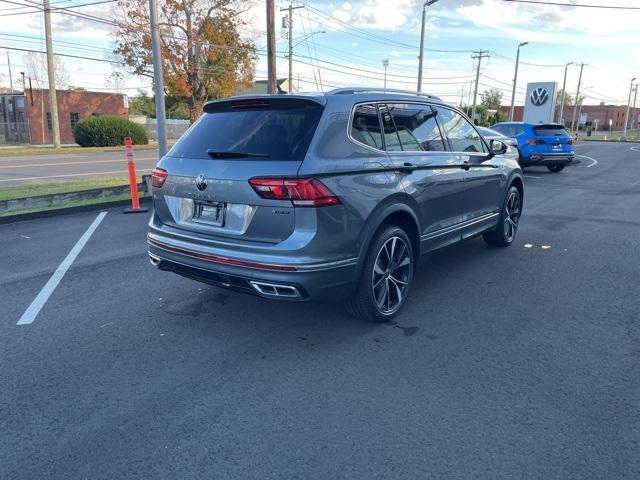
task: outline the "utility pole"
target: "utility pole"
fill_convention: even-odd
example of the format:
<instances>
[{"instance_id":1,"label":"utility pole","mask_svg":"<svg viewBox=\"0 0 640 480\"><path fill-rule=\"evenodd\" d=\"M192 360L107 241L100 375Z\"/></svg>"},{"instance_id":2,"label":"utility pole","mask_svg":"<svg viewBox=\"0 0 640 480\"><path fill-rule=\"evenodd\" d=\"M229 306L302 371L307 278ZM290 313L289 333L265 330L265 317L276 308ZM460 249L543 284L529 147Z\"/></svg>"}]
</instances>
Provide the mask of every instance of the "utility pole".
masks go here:
<instances>
[{"instance_id":1,"label":"utility pole","mask_svg":"<svg viewBox=\"0 0 640 480\"><path fill-rule=\"evenodd\" d=\"M636 105L638 90L639 85L637 82L634 90L635 90L633 105L633 116L635 117L635 121L632 117L631 125L632 123L632 128L633 130L633 126L638 119L637 111L636 109Z\"/></svg>"},{"instance_id":2,"label":"utility pole","mask_svg":"<svg viewBox=\"0 0 640 480\"><path fill-rule=\"evenodd\" d=\"M281 11L288 11L288 19L287 23L288 31L288 93L291 93L291 91L293 84L292 64L293 60L293 10L304 8L304 6L298 6L294 7L291 3L287 8L282 8Z\"/></svg>"},{"instance_id":3,"label":"utility pole","mask_svg":"<svg viewBox=\"0 0 640 480\"><path fill-rule=\"evenodd\" d=\"M269 94L275 94L277 90L276 63L275 18L275 11L274 0L266 0L267 35L267 58L268 64L267 68L268 74L267 90Z\"/></svg>"},{"instance_id":4,"label":"utility pole","mask_svg":"<svg viewBox=\"0 0 640 480\"><path fill-rule=\"evenodd\" d=\"M633 92L634 84L634 83L636 79L635 77L631 79L628 102L626 111L625 118L624 132L623 137L626 137L627 131L628 130L629 118L631 102L631 97Z\"/></svg>"},{"instance_id":5,"label":"utility pole","mask_svg":"<svg viewBox=\"0 0 640 480\"><path fill-rule=\"evenodd\" d=\"M516 60L514 77L513 82L513 87L511 100L510 113L510 121L513 122L515 105L515 99L517 83L520 52L520 48L527 45L529 42L523 42L518 45L517 52Z\"/></svg>"},{"instance_id":6,"label":"utility pole","mask_svg":"<svg viewBox=\"0 0 640 480\"><path fill-rule=\"evenodd\" d=\"M426 22L426 11L429 6L437 2L439 0L427 0L423 3L422 14L421 26L420 45L419 64L418 71L418 76L417 91L420 92L422 91L422 77L423 71L424 49L424 45Z\"/></svg>"},{"instance_id":7,"label":"utility pole","mask_svg":"<svg viewBox=\"0 0 640 480\"><path fill-rule=\"evenodd\" d=\"M564 121L563 114L565 101L566 89L567 74L568 68L569 66L574 64L576 62L570 62L565 65L564 77L562 91L561 101L559 113L557 121L558 123L562 122L564 125Z\"/></svg>"},{"instance_id":8,"label":"utility pole","mask_svg":"<svg viewBox=\"0 0 640 480\"><path fill-rule=\"evenodd\" d=\"M149 12L151 35L153 63L154 87L158 141L158 148L159 158L162 158L167 152L166 121L165 101L162 63L162 54L160 44L159 30L157 8L156 0L149 0Z\"/></svg>"},{"instance_id":9,"label":"utility pole","mask_svg":"<svg viewBox=\"0 0 640 480\"><path fill-rule=\"evenodd\" d=\"M584 66L587 64L581 62L580 67L580 72L577 90L575 101L572 121L571 126L571 131L574 132L576 120L576 115L577 115L580 91L581 82L583 71Z\"/></svg>"},{"instance_id":10,"label":"utility pole","mask_svg":"<svg viewBox=\"0 0 640 480\"><path fill-rule=\"evenodd\" d=\"M13 94L13 81L12 76L11 63L10 58L9 51L7 51L7 55L8 69L9 75L10 89Z\"/></svg>"},{"instance_id":11,"label":"utility pole","mask_svg":"<svg viewBox=\"0 0 640 480\"><path fill-rule=\"evenodd\" d=\"M23 93L26 92L25 76L25 72L20 72L21 76L23 89Z\"/></svg>"},{"instance_id":12,"label":"utility pole","mask_svg":"<svg viewBox=\"0 0 640 480\"><path fill-rule=\"evenodd\" d=\"M55 63L53 53L52 39L51 16L50 4L49 0L43 0L44 20L45 25L46 47L47 64L49 91L49 107L51 116L53 145L55 149L61 147L59 122L57 100L55 78Z\"/></svg>"},{"instance_id":13,"label":"utility pole","mask_svg":"<svg viewBox=\"0 0 640 480\"><path fill-rule=\"evenodd\" d=\"M477 96L478 88L480 73L481 63L483 58L489 58L488 51L478 50L479 51L474 51L474 55L471 56L472 59L477 59L478 61L476 72L476 77L474 89L473 99L473 103L471 119L475 124L475 118L477 102Z\"/></svg>"}]
</instances>

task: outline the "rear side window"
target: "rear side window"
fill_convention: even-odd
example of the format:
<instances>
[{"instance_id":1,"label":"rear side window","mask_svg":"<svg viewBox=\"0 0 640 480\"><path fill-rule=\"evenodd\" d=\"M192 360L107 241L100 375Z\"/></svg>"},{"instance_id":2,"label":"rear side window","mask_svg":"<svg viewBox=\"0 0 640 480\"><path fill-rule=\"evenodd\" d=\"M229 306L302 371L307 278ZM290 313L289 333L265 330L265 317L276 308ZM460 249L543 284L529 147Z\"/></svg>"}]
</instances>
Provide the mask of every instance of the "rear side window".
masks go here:
<instances>
[{"instance_id":1,"label":"rear side window","mask_svg":"<svg viewBox=\"0 0 640 480\"><path fill-rule=\"evenodd\" d=\"M475 152L482 153L486 151L484 143L479 134L471 124L463 116L452 110L442 107L437 107L438 119L445 131L449 141L452 151L457 152Z\"/></svg>"},{"instance_id":2,"label":"rear side window","mask_svg":"<svg viewBox=\"0 0 640 480\"><path fill-rule=\"evenodd\" d=\"M534 134L537 136L569 136L565 129L561 126L538 126L534 128Z\"/></svg>"},{"instance_id":3,"label":"rear side window","mask_svg":"<svg viewBox=\"0 0 640 480\"><path fill-rule=\"evenodd\" d=\"M383 149L382 133L378 116L377 108L374 104L358 105L353 116L351 128L351 137L355 140L361 143L377 149Z\"/></svg>"},{"instance_id":4,"label":"rear side window","mask_svg":"<svg viewBox=\"0 0 640 480\"><path fill-rule=\"evenodd\" d=\"M283 105L263 103L252 105L248 99L221 104L210 109L209 113L204 113L196 123L187 131L170 151L167 156L207 159L211 159L207 151L257 154L269 160L284 161L303 161L323 110L322 106L308 102L302 102L298 105L291 101ZM257 160L252 157L246 157L251 160Z\"/></svg>"},{"instance_id":5,"label":"rear side window","mask_svg":"<svg viewBox=\"0 0 640 480\"><path fill-rule=\"evenodd\" d=\"M436 114L429 105L408 104L398 104L387 104L387 109L390 114L396 128L397 136L402 151L443 151L445 148L444 142L435 118Z\"/></svg>"},{"instance_id":6,"label":"rear side window","mask_svg":"<svg viewBox=\"0 0 640 480\"><path fill-rule=\"evenodd\" d=\"M522 125L496 125L491 127L491 129L496 131L508 137L515 137L523 133L524 129Z\"/></svg>"}]
</instances>

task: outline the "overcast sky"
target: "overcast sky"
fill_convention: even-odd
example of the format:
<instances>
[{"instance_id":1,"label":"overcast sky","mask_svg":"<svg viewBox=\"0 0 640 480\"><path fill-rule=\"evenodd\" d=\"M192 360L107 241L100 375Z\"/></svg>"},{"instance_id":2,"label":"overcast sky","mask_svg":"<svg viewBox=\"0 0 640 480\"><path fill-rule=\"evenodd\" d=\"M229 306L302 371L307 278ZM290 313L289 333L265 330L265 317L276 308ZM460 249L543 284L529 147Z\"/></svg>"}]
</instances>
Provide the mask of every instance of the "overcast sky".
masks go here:
<instances>
[{"instance_id":1,"label":"overcast sky","mask_svg":"<svg viewBox=\"0 0 640 480\"><path fill-rule=\"evenodd\" d=\"M479 91L495 86L505 91L504 104L509 103L517 43L527 41L531 43L522 49L518 86L517 103L522 103L526 83L530 81L557 81L561 86L565 62L587 62L582 79L589 103L626 103L631 77L640 77L640 10L614 10L536 5L493 0L441 0L428 10L428 18L423 89L458 104L463 93L466 102L475 67L470 56L475 49L489 50L490 59L483 59ZM387 83L388 87L416 89L421 2L413 0L362 0L347 2L312 1L294 14L294 38L296 43L308 33L326 31L313 36L313 40L302 41L295 47L294 80L306 91L350 85L383 86L382 58L389 59ZM111 58L113 33L107 25L54 12L55 52L101 59ZM9 86L5 47L44 50L42 14L4 2L0 7L0 79L3 86ZM105 81L112 69L109 63L62 58L72 84L95 90L107 90L115 87ZM256 78L266 78L264 1L257 1L248 15L252 23L245 33L255 39L260 53L256 66ZM287 62L282 53L287 49L278 10L278 77L287 77ZM640 7L638 0L559 0L568 3L583 3ZM102 4L73 10L108 19L114 4ZM24 52L9 50L15 82L25 68ZM129 77L123 91L133 96L138 88L149 88L149 79ZM575 92L580 68L569 67L567 91ZM53 0L53 4L66 7L92 1L86 0ZM277 10L289 3L277 2Z\"/></svg>"}]
</instances>

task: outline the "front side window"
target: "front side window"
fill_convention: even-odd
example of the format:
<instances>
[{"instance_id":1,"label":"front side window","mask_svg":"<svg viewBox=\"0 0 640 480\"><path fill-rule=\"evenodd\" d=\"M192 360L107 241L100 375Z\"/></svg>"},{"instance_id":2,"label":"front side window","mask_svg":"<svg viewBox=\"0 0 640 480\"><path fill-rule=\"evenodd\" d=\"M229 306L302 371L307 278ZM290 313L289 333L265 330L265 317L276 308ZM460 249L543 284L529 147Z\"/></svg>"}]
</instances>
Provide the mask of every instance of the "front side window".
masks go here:
<instances>
[{"instance_id":1,"label":"front side window","mask_svg":"<svg viewBox=\"0 0 640 480\"><path fill-rule=\"evenodd\" d=\"M435 118L436 116L435 112L429 105L407 104L387 104L387 108L392 118L395 125L401 149L404 151L443 151L445 148L444 142Z\"/></svg>"},{"instance_id":2,"label":"front side window","mask_svg":"<svg viewBox=\"0 0 640 480\"><path fill-rule=\"evenodd\" d=\"M351 128L351 137L355 140L361 143L377 149L383 149L382 136L377 110L375 104L365 104L357 106L353 118Z\"/></svg>"},{"instance_id":3,"label":"front side window","mask_svg":"<svg viewBox=\"0 0 640 480\"><path fill-rule=\"evenodd\" d=\"M479 134L471 124L463 116L456 112L447 108L441 107L436 107L438 112L437 117L447 136L450 144L451 150L455 152L482 153L486 152L484 143Z\"/></svg>"}]
</instances>

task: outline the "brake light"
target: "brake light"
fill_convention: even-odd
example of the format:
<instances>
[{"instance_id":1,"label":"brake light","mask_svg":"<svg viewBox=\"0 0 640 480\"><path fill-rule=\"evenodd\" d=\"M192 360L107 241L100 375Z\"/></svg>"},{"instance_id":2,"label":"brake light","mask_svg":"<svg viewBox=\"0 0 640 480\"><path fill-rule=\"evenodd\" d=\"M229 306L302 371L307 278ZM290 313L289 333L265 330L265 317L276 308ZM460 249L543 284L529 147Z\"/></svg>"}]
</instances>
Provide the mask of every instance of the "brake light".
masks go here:
<instances>
[{"instance_id":1,"label":"brake light","mask_svg":"<svg viewBox=\"0 0 640 480\"><path fill-rule=\"evenodd\" d=\"M569 138L567 143L570 145L574 144L573 143L573 139Z\"/></svg>"},{"instance_id":2,"label":"brake light","mask_svg":"<svg viewBox=\"0 0 640 480\"><path fill-rule=\"evenodd\" d=\"M269 107L269 103L264 100L260 99L247 99L245 100L238 100L231 102L231 107L235 109L236 108L250 108Z\"/></svg>"},{"instance_id":3,"label":"brake light","mask_svg":"<svg viewBox=\"0 0 640 480\"><path fill-rule=\"evenodd\" d=\"M152 186L155 188L162 188L163 185L165 181L168 176L168 174L166 170L159 168L155 168L152 172Z\"/></svg>"},{"instance_id":4,"label":"brake light","mask_svg":"<svg viewBox=\"0 0 640 480\"><path fill-rule=\"evenodd\" d=\"M341 204L339 198L332 193L325 185L318 180L314 179L282 179L260 178L253 178L248 181L254 190L261 198L277 200L290 200L295 206L302 207L316 207L336 205Z\"/></svg>"},{"instance_id":5,"label":"brake light","mask_svg":"<svg viewBox=\"0 0 640 480\"><path fill-rule=\"evenodd\" d=\"M545 141L541 139L528 139L524 142L528 145L541 145L545 144Z\"/></svg>"}]
</instances>

